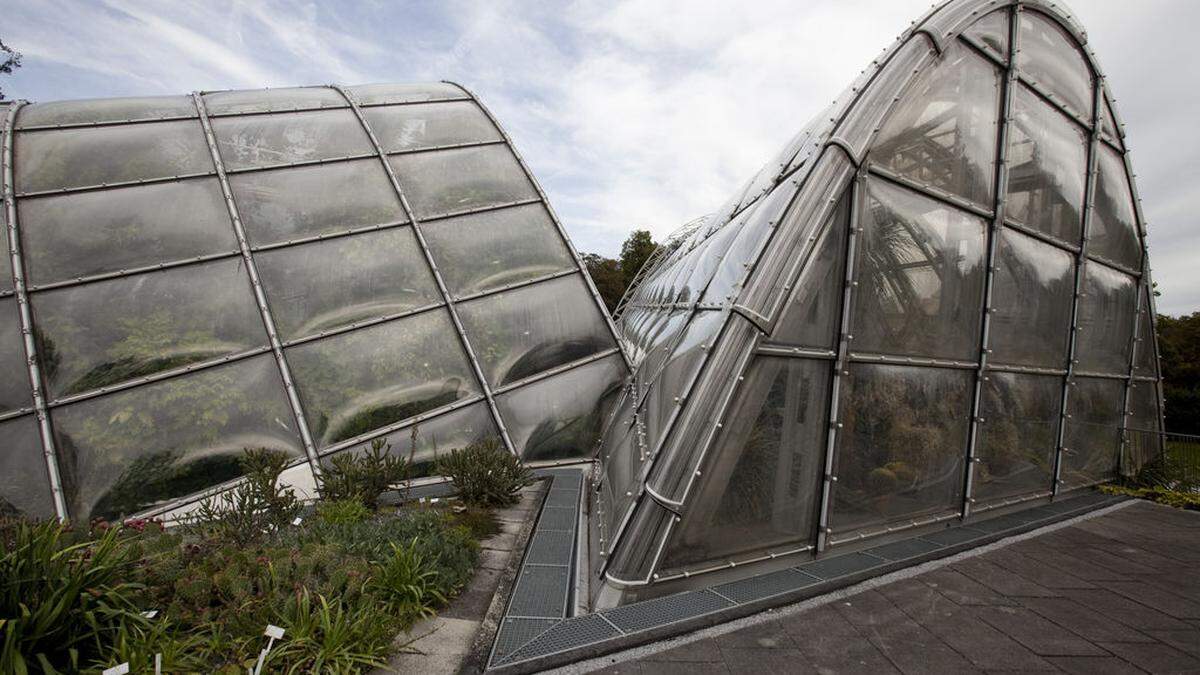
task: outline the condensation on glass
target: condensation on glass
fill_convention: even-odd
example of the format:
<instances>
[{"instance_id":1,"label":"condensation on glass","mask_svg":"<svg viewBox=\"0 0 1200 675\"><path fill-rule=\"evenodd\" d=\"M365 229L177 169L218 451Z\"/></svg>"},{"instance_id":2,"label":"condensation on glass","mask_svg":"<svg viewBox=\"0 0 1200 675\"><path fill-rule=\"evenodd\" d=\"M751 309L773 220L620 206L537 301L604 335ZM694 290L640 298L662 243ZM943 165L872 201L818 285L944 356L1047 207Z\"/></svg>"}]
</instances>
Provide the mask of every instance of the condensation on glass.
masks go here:
<instances>
[{"instance_id":1,"label":"condensation on glass","mask_svg":"<svg viewBox=\"0 0 1200 675\"><path fill-rule=\"evenodd\" d=\"M238 477L244 448L264 447L288 454L298 475L308 472L307 460L361 450L379 437L395 452L413 456L418 476L433 472L437 456L480 440L504 446L503 427L527 459L576 460L593 456L606 407L629 374L604 315L583 277L576 257L530 176L487 111L457 84L429 83L210 92L193 95L26 104L15 114L13 140L16 228L51 435L39 435L8 245L0 259L0 363L9 375L0 385L0 437L11 441L0 459L0 511L86 520L165 511ZM56 515L49 482L51 455L61 478L68 513ZM286 366L297 395L289 398L281 366Z\"/></svg>"}]
</instances>

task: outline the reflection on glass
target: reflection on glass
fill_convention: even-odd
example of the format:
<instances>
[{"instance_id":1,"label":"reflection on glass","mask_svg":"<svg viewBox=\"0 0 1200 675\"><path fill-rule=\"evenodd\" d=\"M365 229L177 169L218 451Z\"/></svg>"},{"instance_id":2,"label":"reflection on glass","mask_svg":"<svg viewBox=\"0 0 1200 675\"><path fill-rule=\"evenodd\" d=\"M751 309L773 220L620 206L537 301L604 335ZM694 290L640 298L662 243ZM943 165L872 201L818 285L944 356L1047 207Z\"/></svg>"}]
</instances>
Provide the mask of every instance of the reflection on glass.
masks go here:
<instances>
[{"instance_id":1,"label":"reflection on glass","mask_svg":"<svg viewBox=\"0 0 1200 675\"><path fill-rule=\"evenodd\" d=\"M1129 370L1131 341L1136 308L1136 287L1132 277L1097 263L1091 262L1085 264L1084 292L1080 301L1077 343L1078 371L1127 374Z\"/></svg>"},{"instance_id":2,"label":"reflection on glass","mask_svg":"<svg viewBox=\"0 0 1200 675\"><path fill-rule=\"evenodd\" d=\"M441 301L435 282L410 228L403 227L257 253L255 257L276 325L282 339L287 340L315 334L370 319L399 313Z\"/></svg>"},{"instance_id":3,"label":"reflection on glass","mask_svg":"<svg viewBox=\"0 0 1200 675\"><path fill-rule=\"evenodd\" d=\"M47 519L56 516L37 421L33 414L0 423L0 438L4 439L4 447L0 455L0 519L23 516L38 519Z\"/></svg>"},{"instance_id":4,"label":"reflection on glass","mask_svg":"<svg viewBox=\"0 0 1200 675\"><path fill-rule=\"evenodd\" d=\"M1112 477L1117 467L1120 432L1123 422L1123 384L1122 380L1079 377L1068 393L1068 410L1070 417L1066 421L1066 431L1060 478L1068 488L1090 484Z\"/></svg>"},{"instance_id":5,"label":"reflection on glass","mask_svg":"<svg viewBox=\"0 0 1200 675\"><path fill-rule=\"evenodd\" d=\"M284 87L280 88L255 90L235 90L207 93L203 96L207 112L212 115L240 113L278 112L327 107L344 107L348 104L337 91L328 87Z\"/></svg>"},{"instance_id":6,"label":"reflection on glass","mask_svg":"<svg viewBox=\"0 0 1200 675\"><path fill-rule=\"evenodd\" d=\"M601 428L620 390L626 371L620 355L613 355L498 396L496 403L514 446L523 460L530 461L591 457L596 448Z\"/></svg>"},{"instance_id":7,"label":"reflection on glass","mask_svg":"<svg viewBox=\"0 0 1200 675\"><path fill-rule=\"evenodd\" d=\"M378 159L363 159L349 162L230 175L229 181L249 238L254 245L263 245L407 220L395 191Z\"/></svg>"},{"instance_id":8,"label":"reflection on glass","mask_svg":"<svg viewBox=\"0 0 1200 675\"><path fill-rule=\"evenodd\" d=\"M660 368L656 362L644 365L633 375L639 386L639 392L647 392L640 411L646 424L646 436L648 447L654 450L661 441L663 433L673 411L681 406L691 384L709 351L712 347L726 318L720 311L704 311L696 314L690 321L677 341L667 342L663 347L671 350L668 358L664 352L665 361ZM654 378L652 382L646 380Z\"/></svg>"},{"instance_id":9,"label":"reflection on glass","mask_svg":"<svg viewBox=\"0 0 1200 675\"><path fill-rule=\"evenodd\" d=\"M1007 216L1020 223L1072 244L1079 244L1086 172L1086 134L1066 117L1040 100L1022 84L1014 89L1013 118L1009 130L1008 162L1009 166Z\"/></svg>"},{"instance_id":10,"label":"reflection on glass","mask_svg":"<svg viewBox=\"0 0 1200 675\"><path fill-rule=\"evenodd\" d=\"M384 440L391 454L403 457L411 462L409 478L418 478L436 474L436 460L450 452L487 439L499 439L500 435L486 403L481 402L428 419L385 436ZM327 464L331 457L344 452L359 452L371 446L369 441L361 445L324 457L322 462Z\"/></svg>"},{"instance_id":11,"label":"reflection on glass","mask_svg":"<svg viewBox=\"0 0 1200 675\"><path fill-rule=\"evenodd\" d=\"M687 512L674 531L661 567L669 569L701 562L726 560L749 553L779 547L803 545L813 538L828 425L829 362L768 358L758 360L748 373L733 410L703 467Z\"/></svg>"},{"instance_id":12,"label":"reflection on glass","mask_svg":"<svg viewBox=\"0 0 1200 675\"><path fill-rule=\"evenodd\" d=\"M1001 9L988 14L975 22L965 30L963 34L974 39L989 49L1002 59L1007 59L1008 53L1009 17L1007 10Z\"/></svg>"},{"instance_id":13,"label":"reflection on glass","mask_svg":"<svg viewBox=\"0 0 1200 675\"><path fill-rule=\"evenodd\" d=\"M844 280L844 262L846 254L847 224L844 217L835 217L829 224L810 260L794 286L794 291L782 311L769 341L784 344L823 348L832 348L836 340ZM847 211L849 205L847 199L840 210Z\"/></svg>"},{"instance_id":14,"label":"reflection on glass","mask_svg":"<svg viewBox=\"0 0 1200 675\"><path fill-rule=\"evenodd\" d=\"M1094 209L1089 223L1089 252L1113 261L1133 270L1141 270L1142 252L1137 229L1133 200L1123 161L1120 155L1106 145L1100 144L1098 150L1097 180Z\"/></svg>"},{"instance_id":15,"label":"reflection on glass","mask_svg":"<svg viewBox=\"0 0 1200 675\"><path fill-rule=\"evenodd\" d=\"M312 433L321 448L406 419L478 393L479 389L445 310L436 310L285 349Z\"/></svg>"},{"instance_id":16,"label":"reflection on glass","mask_svg":"<svg viewBox=\"0 0 1200 675\"><path fill-rule=\"evenodd\" d=\"M478 106L472 101L454 101L419 105L406 105L365 108L362 113L385 152L406 151L447 145L502 140L500 133Z\"/></svg>"},{"instance_id":17,"label":"reflection on glass","mask_svg":"<svg viewBox=\"0 0 1200 675\"><path fill-rule=\"evenodd\" d=\"M1025 11L1019 14L1019 49L1017 55L1017 64L1020 70L1083 119L1091 119L1093 104L1093 82L1090 68L1073 38L1053 20L1037 12Z\"/></svg>"},{"instance_id":18,"label":"reflection on glass","mask_svg":"<svg viewBox=\"0 0 1200 675\"><path fill-rule=\"evenodd\" d=\"M960 509L964 482L963 467L972 394L972 372L960 370L853 364L841 394L840 408L845 411L835 458L837 481L833 490L831 528L841 533Z\"/></svg>"},{"instance_id":19,"label":"reflection on glass","mask_svg":"<svg viewBox=\"0 0 1200 675\"><path fill-rule=\"evenodd\" d=\"M356 116L349 108L283 114L223 117L213 118L211 124L225 168L231 170L279 165L373 153L374 149Z\"/></svg>"},{"instance_id":20,"label":"reflection on glass","mask_svg":"<svg viewBox=\"0 0 1200 675\"><path fill-rule=\"evenodd\" d=\"M239 461L245 448L266 448L302 458L303 451L276 366L270 355L266 355L55 409L52 414L60 469L65 484L71 518L80 523L96 517L115 519L191 494L241 475Z\"/></svg>"},{"instance_id":21,"label":"reflection on glass","mask_svg":"<svg viewBox=\"0 0 1200 675\"><path fill-rule=\"evenodd\" d=\"M69 100L30 104L22 108L17 123L17 129L25 127L159 119L170 117L194 117L198 115L191 96L146 96L80 100Z\"/></svg>"},{"instance_id":22,"label":"reflection on glass","mask_svg":"<svg viewBox=\"0 0 1200 675\"><path fill-rule=\"evenodd\" d=\"M34 285L238 250L238 246L225 201L216 177L21 200L18 205L28 280Z\"/></svg>"},{"instance_id":23,"label":"reflection on glass","mask_svg":"<svg viewBox=\"0 0 1200 675\"><path fill-rule=\"evenodd\" d=\"M382 83L350 86L345 89L358 104L366 106L382 104L393 104L444 99L458 99L467 97L466 93L456 85L443 82L433 82L431 83L401 84Z\"/></svg>"},{"instance_id":24,"label":"reflection on glass","mask_svg":"<svg viewBox=\"0 0 1200 675\"><path fill-rule=\"evenodd\" d=\"M69 396L267 344L266 335L241 258L233 258L197 265L171 269L59 289L34 296L32 305L43 372L51 397Z\"/></svg>"},{"instance_id":25,"label":"reflection on glass","mask_svg":"<svg viewBox=\"0 0 1200 675\"><path fill-rule=\"evenodd\" d=\"M1070 325L1070 317L1074 287L1074 257L1067 252L1006 227L1001 234L994 280L989 345L993 351L991 361L998 363L1060 369L1065 367Z\"/></svg>"},{"instance_id":26,"label":"reflection on glass","mask_svg":"<svg viewBox=\"0 0 1200 675\"><path fill-rule=\"evenodd\" d=\"M986 223L980 218L905 189L875 179L867 182L867 194L860 224L864 227L858 266L858 284L853 304L853 351L857 351L975 360L978 351L983 289Z\"/></svg>"},{"instance_id":27,"label":"reflection on glass","mask_svg":"<svg viewBox=\"0 0 1200 675\"><path fill-rule=\"evenodd\" d=\"M925 70L905 94L881 131L871 152L873 160L894 172L914 181L940 188L991 209L995 179L996 144L1001 75L996 67L964 46L956 43L935 67Z\"/></svg>"},{"instance_id":28,"label":"reflection on glass","mask_svg":"<svg viewBox=\"0 0 1200 675\"><path fill-rule=\"evenodd\" d=\"M979 442L976 453L979 460L974 469L972 497L982 502L1048 491L1051 487L1063 383L1062 377L990 372L984 380Z\"/></svg>"},{"instance_id":29,"label":"reflection on glass","mask_svg":"<svg viewBox=\"0 0 1200 675\"><path fill-rule=\"evenodd\" d=\"M32 407L32 396L23 339L16 300L11 297L0 299L0 372L6 374L0 380L0 413Z\"/></svg>"},{"instance_id":30,"label":"reflection on glass","mask_svg":"<svg viewBox=\"0 0 1200 675\"><path fill-rule=\"evenodd\" d=\"M491 386L498 387L615 346L598 308L579 275L572 275L474 300L457 306L470 343Z\"/></svg>"},{"instance_id":31,"label":"reflection on glass","mask_svg":"<svg viewBox=\"0 0 1200 675\"><path fill-rule=\"evenodd\" d=\"M493 145L388 157L417 219L537 198L537 192L506 145Z\"/></svg>"},{"instance_id":32,"label":"reflection on glass","mask_svg":"<svg viewBox=\"0 0 1200 675\"><path fill-rule=\"evenodd\" d=\"M510 208L430 222L422 227L422 233L452 295L459 296L481 292L545 275L575 268L570 253L542 204L531 204Z\"/></svg>"},{"instance_id":33,"label":"reflection on glass","mask_svg":"<svg viewBox=\"0 0 1200 675\"><path fill-rule=\"evenodd\" d=\"M53 190L210 172L215 169L199 120L180 121L101 127L19 132L15 136L16 187L18 192Z\"/></svg>"},{"instance_id":34,"label":"reflection on glass","mask_svg":"<svg viewBox=\"0 0 1200 675\"><path fill-rule=\"evenodd\" d=\"M1146 285L1141 285L1139 291L1142 297L1138 325L1135 365L1135 375L1158 377L1158 367L1154 342L1156 338L1152 321L1152 311Z\"/></svg>"}]
</instances>

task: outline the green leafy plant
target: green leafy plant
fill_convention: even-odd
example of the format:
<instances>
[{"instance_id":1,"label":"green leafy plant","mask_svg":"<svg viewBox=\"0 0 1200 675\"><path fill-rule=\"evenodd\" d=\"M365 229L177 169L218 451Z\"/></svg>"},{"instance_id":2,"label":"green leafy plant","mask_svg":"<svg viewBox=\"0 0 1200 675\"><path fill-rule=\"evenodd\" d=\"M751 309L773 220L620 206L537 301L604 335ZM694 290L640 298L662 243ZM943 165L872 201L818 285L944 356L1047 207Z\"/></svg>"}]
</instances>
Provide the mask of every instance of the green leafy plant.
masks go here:
<instances>
[{"instance_id":1,"label":"green leafy plant","mask_svg":"<svg viewBox=\"0 0 1200 675\"><path fill-rule=\"evenodd\" d=\"M393 625L379 620L378 608L368 603L352 605L339 600L331 601L324 595L317 595L317 602L313 604L309 590L305 589L286 600L275 620L285 631L285 638L269 655L265 663L265 672L308 673L336 673L361 672L386 666L385 659L391 648Z\"/></svg>"},{"instance_id":2,"label":"green leafy plant","mask_svg":"<svg viewBox=\"0 0 1200 675\"><path fill-rule=\"evenodd\" d=\"M534 482L531 472L512 454L504 449L498 440L493 437L477 441L438 460L438 471L451 479L460 499L468 505L487 507L504 507L519 502L518 491Z\"/></svg>"},{"instance_id":3,"label":"green leafy plant","mask_svg":"<svg viewBox=\"0 0 1200 675\"><path fill-rule=\"evenodd\" d=\"M295 518L302 508L293 489L279 486L279 477L287 467L288 457L282 453L266 449L246 449L241 460L244 477L234 488L201 502L189 526L190 533L200 537L246 544L259 539L265 534L283 528Z\"/></svg>"},{"instance_id":4,"label":"green leafy plant","mask_svg":"<svg viewBox=\"0 0 1200 675\"><path fill-rule=\"evenodd\" d=\"M1172 507L1200 511L1200 493L1171 490L1161 486L1147 487L1128 487L1112 485L1102 485L1099 489L1104 492L1110 494L1122 495L1149 500Z\"/></svg>"},{"instance_id":5,"label":"green leafy plant","mask_svg":"<svg viewBox=\"0 0 1200 675\"><path fill-rule=\"evenodd\" d=\"M317 513L322 522L333 525L350 524L357 523L368 519L371 515L370 510L360 501L356 499L344 499L320 503L317 507Z\"/></svg>"},{"instance_id":6,"label":"green leafy plant","mask_svg":"<svg viewBox=\"0 0 1200 675\"><path fill-rule=\"evenodd\" d=\"M374 439L368 448L364 448L357 452L345 452L334 455L323 468L318 480L322 498L328 501L357 500L372 511L377 509L379 497L394 485L403 481L408 477L410 466L409 459L391 453L391 446L383 439Z\"/></svg>"},{"instance_id":7,"label":"green leafy plant","mask_svg":"<svg viewBox=\"0 0 1200 675\"><path fill-rule=\"evenodd\" d=\"M446 597L438 588L438 572L425 559L416 537L404 545L391 544L392 553L384 562L370 583L393 609L412 616L423 618L433 614L436 606L446 601Z\"/></svg>"}]
</instances>

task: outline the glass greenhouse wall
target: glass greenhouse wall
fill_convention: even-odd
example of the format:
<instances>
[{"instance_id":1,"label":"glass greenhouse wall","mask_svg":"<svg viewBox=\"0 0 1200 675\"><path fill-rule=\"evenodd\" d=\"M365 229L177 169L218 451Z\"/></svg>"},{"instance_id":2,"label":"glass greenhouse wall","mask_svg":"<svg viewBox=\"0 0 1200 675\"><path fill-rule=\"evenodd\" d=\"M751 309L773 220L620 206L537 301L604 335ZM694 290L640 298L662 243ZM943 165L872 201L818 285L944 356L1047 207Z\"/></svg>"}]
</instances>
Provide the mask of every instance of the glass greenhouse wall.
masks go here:
<instances>
[{"instance_id":1,"label":"glass greenhouse wall","mask_svg":"<svg viewBox=\"0 0 1200 675\"><path fill-rule=\"evenodd\" d=\"M81 519L164 511L237 478L242 448L268 447L296 458L288 480L311 486L313 468L327 457L382 437L426 472L434 455L492 435L528 462L592 457L605 411L629 373L614 330L564 231L505 134L471 94L453 83L276 89L6 106L2 131L5 256L0 257L0 355L6 376L0 386L0 511Z\"/></svg>"},{"instance_id":2,"label":"glass greenhouse wall","mask_svg":"<svg viewBox=\"0 0 1200 675\"><path fill-rule=\"evenodd\" d=\"M1081 28L1059 3L950 0L913 24L849 89L705 222L674 240L623 304L617 322L635 370L606 425L591 502L590 559L592 601L601 606L677 589L685 578L794 555L813 555L921 527L1048 499L1138 469L1130 430L1161 431L1161 397L1144 226L1113 101Z\"/></svg>"}]
</instances>

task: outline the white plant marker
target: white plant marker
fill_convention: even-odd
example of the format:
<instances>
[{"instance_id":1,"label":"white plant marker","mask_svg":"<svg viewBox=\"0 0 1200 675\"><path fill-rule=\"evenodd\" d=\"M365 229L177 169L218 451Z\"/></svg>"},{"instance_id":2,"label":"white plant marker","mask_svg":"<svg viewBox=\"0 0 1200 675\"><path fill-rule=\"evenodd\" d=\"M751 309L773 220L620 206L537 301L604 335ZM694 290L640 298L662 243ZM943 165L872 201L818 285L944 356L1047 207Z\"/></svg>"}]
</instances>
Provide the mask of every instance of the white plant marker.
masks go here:
<instances>
[{"instance_id":1,"label":"white plant marker","mask_svg":"<svg viewBox=\"0 0 1200 675\"><path fill-rule=\"evenodd\" d=\"M125 662L113 667L103 670L101 675L127 675L130 671L130 667L128 662Z\"/></svg>"},{"instance_id":2,"label":"white plant marker","mask_svg":"<svg viewBox=\"0 0 1200 675\"><path fill-rule=\"evenodd\" d=\"M255 668L251 671L252 675L259 675L265 658L273 646L274 641L283 637L285 629L274 625L268 624L263 632L269 639L267 647L260 652Z\"/></svg>"},{"instance_id":3,"label":"white plant marker","mask_svg":"<svg viewBox=\"0 0 1200 675\"><path fill-rule=\"evenodd\" d=\"M149 610L141 613L142 616L147 619L154 619L157 614L159 610Z\"/></svg>"},{"instance_id":4,"label":"white plant marker","mask_svg":"<svg viewBox=\"0 0 1200 675\"><path fill-rule=\"evenodd\" d=\"M162 653L156 653L155 658L155 675L162 675Z\"/></svg>"},{"instance_id":5,"label":"white plant marker","mask_svg":"<svg viewBox=\"0 0 1200 675\"><path fill-rule=\"evenodd\" d=\"M302 517L296 517L292 522L293 527L294 526L300 526L303 520Z\"/></svg>"}]
</instances>

